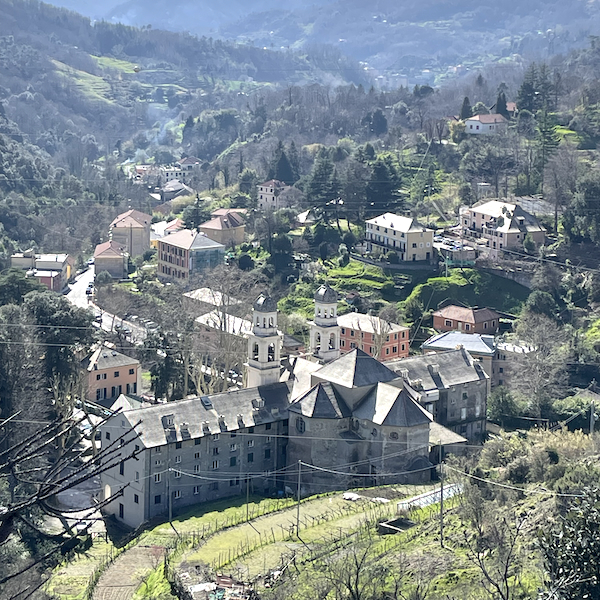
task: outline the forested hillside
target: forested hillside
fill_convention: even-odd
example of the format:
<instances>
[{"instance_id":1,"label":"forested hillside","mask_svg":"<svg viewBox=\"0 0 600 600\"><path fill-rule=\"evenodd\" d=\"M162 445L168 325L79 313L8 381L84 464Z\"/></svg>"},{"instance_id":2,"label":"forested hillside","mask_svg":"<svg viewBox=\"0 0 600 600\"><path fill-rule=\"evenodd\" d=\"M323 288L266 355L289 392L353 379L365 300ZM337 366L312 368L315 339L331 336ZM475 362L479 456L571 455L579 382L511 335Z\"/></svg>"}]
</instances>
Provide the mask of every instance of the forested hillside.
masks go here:
<instances>
[{"instance_id":1,"label":"forested hillside","mask_svg":"<svg viewBox=\"0 0 600 600\"><path fill-rule=\"evenodd\" d=\"M417 77L424 68L438 75L444 74L449 66L480 66L490 59L534 59L545 57L583 45L588 35L600 33L600 24L597 3L579 0L570 3L533 1L504 3L465 1L440 2L431 0L425 2L381 0L375 3L341 0L322 0L318 2L289 2L282 5L266 0L247 3L231 0L221 3L153 0L149 2L136 0L118 3L113 1L102 10L95 3L82 2L75 5L69 0L55 0L57 4L67 5L86 14L140 26L150 24L154 27L241 40L268 47L309 47L315 44L327 44L340 48L344 53L387 73L401 72Z\"/></svg>"}]
</instances>

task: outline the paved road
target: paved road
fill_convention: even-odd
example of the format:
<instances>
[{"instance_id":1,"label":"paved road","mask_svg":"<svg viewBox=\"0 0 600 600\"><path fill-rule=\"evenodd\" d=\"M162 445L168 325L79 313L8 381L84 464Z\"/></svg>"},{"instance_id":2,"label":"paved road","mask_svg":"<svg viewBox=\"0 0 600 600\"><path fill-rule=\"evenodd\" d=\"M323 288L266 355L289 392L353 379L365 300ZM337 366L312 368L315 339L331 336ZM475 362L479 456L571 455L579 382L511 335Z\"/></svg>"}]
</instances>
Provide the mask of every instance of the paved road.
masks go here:
<instances>
[{"instance_id":1,"label":"paved road","mask_svg":"<svg viewBox=\"0 0 600 600\"><path fill-rule=\"evenodd\" d=\"M146 337L147 334L145 328L101 310L94 302L93 296L85 294L89 283L93 281L95 276L94 265L92 265L84 272L76 277L75 283L71 284L67 298L76 306L83 308L88 308L93 311L95 316L102 316L102 322L98 324L104 331L113 332L119 327L124 327L128 332L125 337L130 342L137 345L141 345Z\"/></svg>"}]
</instances>

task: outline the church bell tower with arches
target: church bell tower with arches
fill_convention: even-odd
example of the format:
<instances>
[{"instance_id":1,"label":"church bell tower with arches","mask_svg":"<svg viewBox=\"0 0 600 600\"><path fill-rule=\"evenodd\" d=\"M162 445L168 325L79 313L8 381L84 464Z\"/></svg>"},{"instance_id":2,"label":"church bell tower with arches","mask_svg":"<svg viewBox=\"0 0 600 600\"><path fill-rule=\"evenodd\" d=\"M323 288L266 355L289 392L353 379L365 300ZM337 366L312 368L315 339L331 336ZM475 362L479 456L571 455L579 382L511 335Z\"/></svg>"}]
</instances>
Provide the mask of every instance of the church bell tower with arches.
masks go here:
<instances>
[{"instance_id":1,"label":"church bell tower with arches","mask_svg":"<svg viewBox=\"0 0 600 600\"><path fill-rule=\"evenodd\" d=\"M310 325L310 347L314 356L323 362L329 362L340 357L340 327L337 321L337 292L328 285L324 283L317 291L314 296L315 306L314 320Z\"/></svg>"},{"instance_id":2,"label":"church bell tower with arches","mask_svg":"<svg viewBox=\"0 0 600 600\"><path fill-rule=\"evenodd\" d=\"M248 360L246 364L246 387L251 388L279 382L281 369L281 342L277 328L277 307L275 301L262 293L253 304L252 325L252 331L248 338Z\"/></svg>"}]
</instances>

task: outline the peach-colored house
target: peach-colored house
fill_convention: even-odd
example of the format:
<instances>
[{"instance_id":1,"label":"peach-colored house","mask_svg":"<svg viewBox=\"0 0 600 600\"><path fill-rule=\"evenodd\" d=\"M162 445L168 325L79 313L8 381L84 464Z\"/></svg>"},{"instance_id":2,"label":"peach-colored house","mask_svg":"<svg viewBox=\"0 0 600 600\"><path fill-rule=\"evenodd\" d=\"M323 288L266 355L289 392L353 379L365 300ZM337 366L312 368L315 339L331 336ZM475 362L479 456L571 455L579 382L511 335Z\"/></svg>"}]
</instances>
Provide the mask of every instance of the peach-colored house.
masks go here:
<instances>
[{"instance_id":1,"label":"peach-colored house","mask_svg":"<svg viewBox=\"0 0 600 600\"><path fill-rule=\"evenodd\" d=\"M340 351L342 355L358 348L376 358L377 345L382 346L378 359L382 361L408 357L410 341L409 328L398 324L385 322L377 317L358 313L348 313L337 317L337 323L340 327Z\"/></svg>"},{"instance_id":2,"label":"peach-colored house","mask_svg":"<svg viewBox=\"0 0 600 600\"><path fill-rule=\"evenodd\" d=\"M492 334L498 331L500 315L494 310L487 308L470 308L453 305L449 305L433 313L433 327L438 331L452 331L457 330L466 333Z\"/></svg>"},{"instance_id":3,"label":"peach-colored house","mask_svg":"<svg viewBox=\"0 0 600 600\"><path fill-rule=\"evenodd\" d=\"M230 212L225 215L219 215L204 223L199 226L199 230L214 241L226 245L232 244L235 245L243 244L245 232L245 223L242 217L237 212Z\"/></svg>"},{"instance_id":4,"label":"peach-colored house","mask_svg":"<svg viewBox=\"0 0 600 600\"><path fill-rule=\"evenodd\" d=\"M103 243L96 246L94 254L95 268L96 274L106 271L115 279L124 279L127 275L128 255L124 248L116 242L111 240Z\"/></svg>"},{"instance_id":5,"label":"peach-colored house","mask_svg":"<svg viewBox=\"0 0 600 600\"><path fill-rule=\"evenodd\" d=\"M132 209L117 216L113 221L110 226L111 239L126 249L129 254L133 257L141 255L150 248L151 215L146 214Z\"/></svg>"},{"instance_id":6,"label":"peach-colored house","mask_svg":"<svg viewBox=\"0 0 600 600\"><path fill-rule=\"evenodd\" d=\"M87 398L92 401L101 401L107 399L115 399L121 394L137 394L140 387L141 370L139 361L106 346L102 346L95 349L91 355L82 362L82 366L87 375Z\"/></svg>"}]
</instances>

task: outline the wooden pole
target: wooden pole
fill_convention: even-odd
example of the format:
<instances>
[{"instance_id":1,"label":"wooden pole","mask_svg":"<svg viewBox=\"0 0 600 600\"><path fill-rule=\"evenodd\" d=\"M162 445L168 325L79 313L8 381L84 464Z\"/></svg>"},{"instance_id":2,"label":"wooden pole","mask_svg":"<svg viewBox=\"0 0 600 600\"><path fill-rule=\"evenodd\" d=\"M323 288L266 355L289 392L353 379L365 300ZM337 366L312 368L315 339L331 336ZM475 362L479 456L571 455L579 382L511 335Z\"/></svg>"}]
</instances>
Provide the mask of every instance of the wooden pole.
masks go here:
<instances>
[{"instance_id":1,"label":"wooden pole","mask_svg":"<svg viewBox=\"0 0 600 600\"><path fill-rule=\"evenodd\" d=\"M297 505L296 528L296 533L299 538L300 522L300 509L301 487L301 464L302 466L301 460L298 460L298 469L297 492Z\"/></svg>"},{"instance_id":2,"label":"wooden pole","mask_svg":"<svg viewBox=\"0 0 600 600\"><path fill-rule=\"evenodd\" d=\"M444 491L443 468L443 448L440 440L439 445L439 452L440 474L440 543L442 548L444 547L443 516L443 499Z\"/></svg>"}]
</instances>

